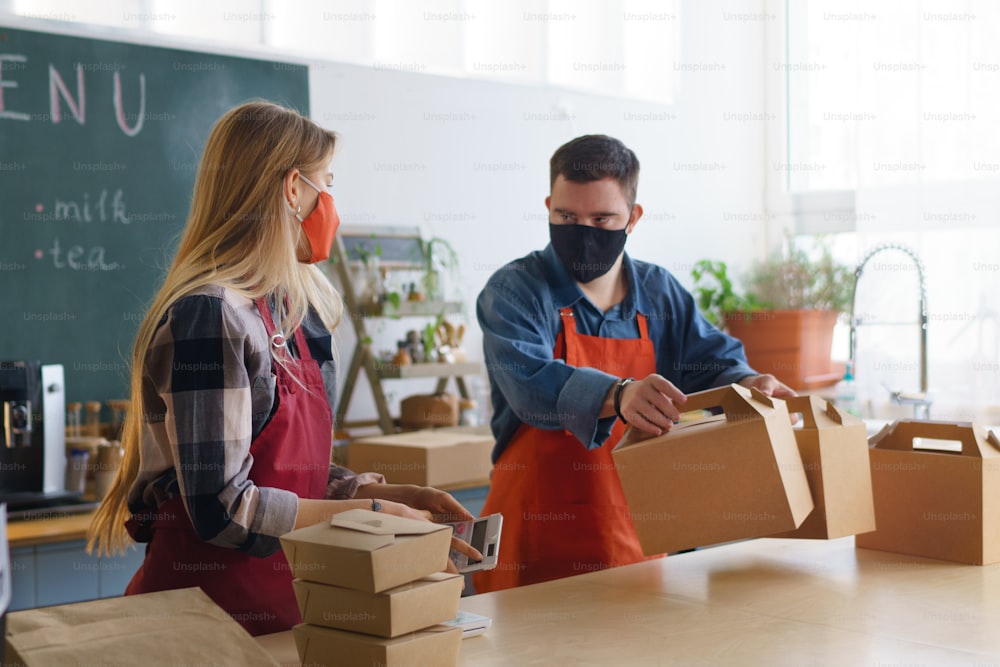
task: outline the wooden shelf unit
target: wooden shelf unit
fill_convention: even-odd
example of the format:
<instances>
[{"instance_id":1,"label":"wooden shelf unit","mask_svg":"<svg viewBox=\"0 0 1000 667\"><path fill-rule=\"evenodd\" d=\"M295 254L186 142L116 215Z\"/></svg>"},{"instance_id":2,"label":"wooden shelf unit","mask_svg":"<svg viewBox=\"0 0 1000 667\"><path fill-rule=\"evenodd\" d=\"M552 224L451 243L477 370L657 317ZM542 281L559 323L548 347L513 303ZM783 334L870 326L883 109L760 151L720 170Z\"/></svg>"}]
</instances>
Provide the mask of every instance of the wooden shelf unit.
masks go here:
<instances>
[{"instance_id":1,"label":"wooden shelf unit","mask_svg":"<svg viewBox=\"0 0 1000 667\"><path fill-rule=\"evenodd\" d=\"M370 422L346 422L346 414L360 374L364 372L370 386L378 415L378 425L384 434L397 431L394 419L391 415L382 385L383 380L422 378L437 378L435 393L443 392L452 377L455 381L461 398L471 398L464 377L483 373L480 362L391 364L378 359L371 349L372 343L366 325L367 319L386 318L435 318L442 314L454 314L462 311L462 303L450 301L402 301L397 308L390 303L362 305L359 301L359 292L351 272L351 267L360 264L358 260L349 258L349 249L357 247L366 241L378 244L384 250L391 248L391 257L380 256L380 263L388 268L418 271L423 269L422 257L412 255L421 245L419 227L340 227L333 248L335 268L341 283L344 301L357 339L347 370L344 387L337 404L335 423L338 427L370 424Z\"/></svg>"}]
</instances>

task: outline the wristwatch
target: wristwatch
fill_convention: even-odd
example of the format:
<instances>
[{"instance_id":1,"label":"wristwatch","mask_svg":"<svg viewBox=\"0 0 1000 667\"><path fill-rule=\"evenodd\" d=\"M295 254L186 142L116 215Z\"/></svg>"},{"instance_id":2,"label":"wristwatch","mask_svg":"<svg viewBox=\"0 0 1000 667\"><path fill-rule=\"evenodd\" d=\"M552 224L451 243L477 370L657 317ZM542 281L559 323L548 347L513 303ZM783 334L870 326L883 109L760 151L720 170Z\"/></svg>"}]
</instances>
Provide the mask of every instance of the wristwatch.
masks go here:
<instances>
[{"instance_id":1,"label":"wristwatch","mask_svg":"<svg viewBox=\"0 0 1000 667\"><path fill-rule=\"evenodd\" d=\"M620 419L623 424L627 424L627 421L621 412L621 397L624 387L636 380L631 377L626 377L621 379L615 384L615 388L613 396L613 403L615 412L618 419Z\"/></svg>"},{"instance_id":2,"label":"wristwatch","mask_svg":"<svg viewBox=\"0 0 1000 667\"><path fill-rule=\"evenodd\" d=\"M372 501L371 511L376 512L378 512L382 510L382 504L378 501L372 498L371 503Z\"/></svg>"}]
</instances>

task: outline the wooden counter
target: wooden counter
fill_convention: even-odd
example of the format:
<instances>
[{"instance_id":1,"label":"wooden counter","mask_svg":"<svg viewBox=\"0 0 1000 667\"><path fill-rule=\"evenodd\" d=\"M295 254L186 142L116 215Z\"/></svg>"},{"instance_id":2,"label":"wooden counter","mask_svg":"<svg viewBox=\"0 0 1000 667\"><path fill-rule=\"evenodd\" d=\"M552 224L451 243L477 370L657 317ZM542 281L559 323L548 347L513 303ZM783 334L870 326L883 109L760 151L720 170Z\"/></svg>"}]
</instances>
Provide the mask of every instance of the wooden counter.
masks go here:
<instances>
[{"instance_id":1,"label":"wooden counter","mask_svg":"<svg viewBox=\"0 0 1000 667\"><path fill-rule=\"evenodd\" d=\"M23 520L12 521L8 523L7 530L8 540L10 548L15 548L86 539L87 530L93 517L94 511L69 515L63 514L45 519Z\"/></svg>"},{"instance_id":2,"label":"wooden counter","mask_svg":"<svg viewBox=\"0 0 1000 667\"><path fill-rule=\"evenodd\" d=\"M10 548L15 548L86 539L87 530L95 512L90 511L73 514L60 513L50 518L9 521L7 534ZM457 492L475 491L485 499L489 484L489 479L483 479L439 487L456 495L463 495L462 500L465 500L465 495ZM481 503L473 506L478 509Z\"/></svg>"},{"instance_id":3,"label":"wooden counter","mask_svg":"<svg viewBox=\"0 0 1000 667\"><path fill-rule=\"evenodd\" d=\"M664 665L668 664L767 665L997 664L1000 658L1000 606L994 598L1000 587L1000 565L979 567L854 548L853 537L830 541L760 539L718 547L527 587L463 598L461 608L493 617L494 625L485 635L463 640L459 665ZM259 642L284 665L299 665L291 632L260 637Z\"/></svg>"}]
</instances>

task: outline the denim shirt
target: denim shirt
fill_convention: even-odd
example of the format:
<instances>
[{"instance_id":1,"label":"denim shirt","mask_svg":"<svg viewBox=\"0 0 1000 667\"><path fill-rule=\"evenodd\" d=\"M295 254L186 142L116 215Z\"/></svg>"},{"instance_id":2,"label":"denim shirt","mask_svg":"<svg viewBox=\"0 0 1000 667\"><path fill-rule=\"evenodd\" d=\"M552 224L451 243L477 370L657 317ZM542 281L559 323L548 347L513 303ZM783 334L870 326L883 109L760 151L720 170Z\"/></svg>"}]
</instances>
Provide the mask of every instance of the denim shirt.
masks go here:
<instances>
[{"instance_id":1,"label":"denim shirt","mask_svg":"<svg viewBox=\"0 0 1000 667\"><path fill-rule=\"evenodd\" d=\"M622 302L603 313L588 300L550 246L506 265L493 274L477 299L477 316L483 332L484 350L494 412L491 425L496 442L491 458L496 462L522 423L545 430L567 430L588 449L600 447L609 436L616 417L598 418L606 395L618 377L593 368L571 366L553 357L556 339L561 327L560 308L571 307L579 334L622 339L639 337L636 312L644 314L655 353L657 372L687 394L738 381L757 374L747 363L741 342L719 331L700 314L691 294L664 268L624 256L622 267L628 282L628 293Z\"/></svg>"}]
</instances>

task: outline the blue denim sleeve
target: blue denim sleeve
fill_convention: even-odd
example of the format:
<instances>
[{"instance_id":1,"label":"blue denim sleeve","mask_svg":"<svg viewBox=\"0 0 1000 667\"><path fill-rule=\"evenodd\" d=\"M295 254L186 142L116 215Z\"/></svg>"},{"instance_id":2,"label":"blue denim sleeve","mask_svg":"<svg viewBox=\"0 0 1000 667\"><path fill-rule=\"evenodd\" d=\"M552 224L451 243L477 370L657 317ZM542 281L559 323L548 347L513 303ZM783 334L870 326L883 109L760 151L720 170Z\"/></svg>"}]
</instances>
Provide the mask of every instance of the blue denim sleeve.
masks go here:
<instances>
[{"instance_id":1,"label":"blue denim sleeve","mask_svg":"<svg viewBox=\"0 0 1000 667\"><path fill-rule=\"evenodd\" d=\"M558 312L544 307L531 294L525 296L492 281L480 295L477 304L477 315L482 329L485 360L491 379L518 420L533 427L550 430L564 429L570 432L588 449L599 447L609 437L614 418L598 419L606 394L617 378L593 368L574 368L554 358L555 339L560 325Z\"/></svg>"},{"instance_id":2,"label":"blue denim sleeve","mask_svg":"<svg viewBox=\"0 0 1000 667\"><path fill-rule=\"evenodd\" d=\"M670 275L664 291L673 309L673 316L664 319L672 329L669 335L660 335L657 347L657 358L661 373L687 394L736 382L745 377L758 374L747 363L742 343L738 339L728 336L706 320L698 310L692 296Z\"/></svg>"}]
</instances>

